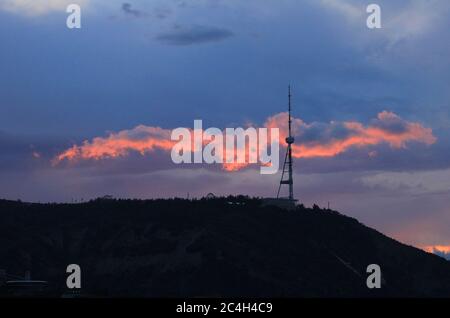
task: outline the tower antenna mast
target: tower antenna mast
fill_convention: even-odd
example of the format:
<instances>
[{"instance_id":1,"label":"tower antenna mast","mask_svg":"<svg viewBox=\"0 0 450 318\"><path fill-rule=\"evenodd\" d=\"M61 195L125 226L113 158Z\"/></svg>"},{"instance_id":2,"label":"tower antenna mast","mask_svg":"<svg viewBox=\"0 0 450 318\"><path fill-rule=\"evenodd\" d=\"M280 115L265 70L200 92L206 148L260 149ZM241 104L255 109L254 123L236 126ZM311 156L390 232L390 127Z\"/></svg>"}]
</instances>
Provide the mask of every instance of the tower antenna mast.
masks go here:
<instances>
[{"instance_id":1,"label":"tower antenna mast","mask_svg":"<svg viewBox=\"0 0 450 318\"><path fill-rule=\"evenodd\" d=\"M289 84L288 91L288 136L285 140L287 144L287 149L284 163L283 168L282 176L280 182L279 188L278 189L277 198L280 198L280 193L282 185L288 185L289 189L289 194L288 199L294 201L293 190L293 182L292 159L292 145L295 140L292 134L291 126L292 122L291 117L291 87ZM284 177L287 173L287 179Z\"/></svg>"}]
</instances>

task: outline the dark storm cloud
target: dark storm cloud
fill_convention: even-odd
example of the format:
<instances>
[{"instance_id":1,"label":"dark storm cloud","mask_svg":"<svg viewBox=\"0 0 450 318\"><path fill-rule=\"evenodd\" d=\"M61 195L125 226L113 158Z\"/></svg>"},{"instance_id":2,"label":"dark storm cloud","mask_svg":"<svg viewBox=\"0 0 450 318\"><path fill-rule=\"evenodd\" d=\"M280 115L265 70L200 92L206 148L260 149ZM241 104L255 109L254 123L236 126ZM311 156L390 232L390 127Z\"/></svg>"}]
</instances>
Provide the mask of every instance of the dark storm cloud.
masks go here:
<instances>
[{"instance_id":1,"label":"dark storm cloud","mask_svg":"<svg viewBox=\"0 0 450 318\"><path fill-rule=\"evenodd\" d=\"M144 174L164 170L178 168L179 166L173 163L169 153L158 150L153 152L149 155L143 156L137 153L132 153L126 157L117 158L113 160L103 159L96 160L82 161L75 163L65 162L64 164L60 164L52 167L56 170L89 169L91 176L100 177L123 175L127 176Z\"/></svg>"},{"instance_id":2,"label":"dark storm cloud","mask_svg":"<svg viewBox=\"0 0 450 318\"><path fill-rule=\"evenodd\" d=\"M122 10L125 14L130 15L136 17L141 17L144 15L142 11L135 9L131 6L133 5L129 3L123 3L121 9L122 7Z\"/></svg>"},{"instance_id":3,"label":"dark storm cloud","mask_svg":"<svg viewBox=\"0 0 450 318\"><path fill-rule=\"evenodd\" d=\"M333 139L343 139L348 137L351 133L348 128L346 128L342 122L322 123L318 122L314 122L306 129L302 129L300 132L300 136L299 140L302 142L326 142Z\"/></svg>"},{"instance_id":4,"label":"dark storm cloud","mask_svg":"<svg viewBox=\"0 0 450 318\"><path fill-rule=\"evenodd\" d=\"M158 35L156 39L162 43L170 45L185 46L199 44L222 41L234 36L234 33L229 30L221 28L205 26L194 26L189 28L183 27L177 27L170 32Z\"/></svg>"},{"instance_id":5,"label":"dark storm cloud","mask_svg":"<svg viewBox=\"0 0 450 318\"><path fill-rule=\"evenodd\" d=\"M122 12L126 15L131 17L138 18L144 18L153 17L162 20L167 18L172 14L172 10L170 8L164 7L158 7L150 10L153 14L149 14L144 11L137 9L130 3L123 3L121 7Z\"/></svg>"},{"instance_id":6,"label":"dark storm cloud","mask_svg":"<svg viewBox=\"0 0 450 318\"><path fill-rule=\"evenodd\" d=\"M445 144L439 142L430 146L419 144L410 144L407 148L399 149L393 149L388 145L381 145L365 148L354 148L337 156L330 158L298 159L295 167L299 172L306 173L325 173L365 171L402 171L407 172L446 169L450 167L450 155Z\"/></svg>"},{"instance_id":7,"label":"dark storm cloud","mask_svg":"<svg viewBox=\"0 0 450 318\"><path fill-rule=\"evenodd\" d=\"M22 136L9 134L4 132L0 132L0 171L4 172L6 171L11 173L25 170L29 171L44 166L49 166L49 162L52 152L61 147L66 146L66 142L53 137L51 138L28 136Z\"/></svg>"}]
</instances>

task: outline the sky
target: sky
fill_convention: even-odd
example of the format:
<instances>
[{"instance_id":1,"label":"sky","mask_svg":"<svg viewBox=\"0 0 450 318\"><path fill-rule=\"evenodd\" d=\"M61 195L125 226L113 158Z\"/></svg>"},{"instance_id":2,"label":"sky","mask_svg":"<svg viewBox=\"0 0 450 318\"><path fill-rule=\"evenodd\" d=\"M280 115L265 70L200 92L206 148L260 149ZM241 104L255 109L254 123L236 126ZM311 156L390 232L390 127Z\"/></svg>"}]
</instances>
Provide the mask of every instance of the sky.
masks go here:
<instances>
[{"instance_id":1,"label":"sky","mask_svg":"<svg viewBox=\"0 0 450 318\"><path fill-rule=\"evenodd\" d=\"M381 6L382 29L368 29L366 7L373 2L356 0L155 0L151 1L81 0L0 0L0 198L37 202L73 202L108 195L122 198L201 197L212 191L216 195L241 194L269 197L275 195L280 175L261 175L254 165L233 169L218 165L175 165L170 158L170 131L179 127L193 128L194 119L202 119L205 127L280 127L282 142L286 132L287 86L292 85L295 144L294 149L294 195L305 205L327 205L405 243L447 255L450 251L450 61L450 3L446 0L421 0L375 1ZM66 8L72 2L81 6L81 29L68 29Z\"/></svg>"}]
</instances>

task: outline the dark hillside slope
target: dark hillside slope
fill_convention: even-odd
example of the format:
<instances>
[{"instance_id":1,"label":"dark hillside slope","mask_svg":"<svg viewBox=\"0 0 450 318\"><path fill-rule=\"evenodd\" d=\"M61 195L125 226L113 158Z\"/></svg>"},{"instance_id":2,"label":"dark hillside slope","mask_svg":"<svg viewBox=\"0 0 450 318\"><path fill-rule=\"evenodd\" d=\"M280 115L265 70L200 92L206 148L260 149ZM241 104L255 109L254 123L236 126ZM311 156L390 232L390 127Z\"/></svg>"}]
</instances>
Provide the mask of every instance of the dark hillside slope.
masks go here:
<instances>
[{"instance_id":1,"label":"dark hillside slope","mask_svg":"<svg viewBox=\"0 0 450 318\"><path fill-rule=\"evenodd\" d=\"M275 296L338 297L405 296L450 297L450 262L412 247L406 246L361 224L356 220L328 210L298 208L290 212L271 207L261 207L259 200L242 198L202 200L98 200L82 204L30 204L0 200L0 268L14 275L21 275L27 270L31 270L33 278L49 280L51 295L60 295L65 292L66 266L73 263L81 265L83 294L102 296L137 296L154 297L177 296ZM366 286L366 266L373 263L381 266L384 283L380 290L369 290Z\"/></svg>"}]
</instances>

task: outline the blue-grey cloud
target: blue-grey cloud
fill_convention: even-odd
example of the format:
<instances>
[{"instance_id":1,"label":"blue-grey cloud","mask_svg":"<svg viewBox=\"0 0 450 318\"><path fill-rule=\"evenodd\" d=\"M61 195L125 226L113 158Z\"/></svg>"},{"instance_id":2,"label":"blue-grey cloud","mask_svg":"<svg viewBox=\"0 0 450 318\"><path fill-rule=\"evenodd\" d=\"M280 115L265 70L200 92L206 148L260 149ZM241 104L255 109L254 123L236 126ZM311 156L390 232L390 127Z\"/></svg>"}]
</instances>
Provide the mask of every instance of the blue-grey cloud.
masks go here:
<instances>
[{"instance_id":1,"label":"blue-grey cloud","mask_svg":"<svg viewBox=\"0 0 450 318\"><path fill-rule=\"evenodd\" d=\"M159 19L165 19L169 17L172 13L172 10L168 8L159 7L161 8L156 8L154 11L154 16Z\"/></svg>"},{"instance_id":2,"label":"blue-grey cloud","mask_svg":"<svg viewBox=\"0 0 450 318\"><path fill-rule=\"evenodd\" d=\"M215 27L205 26L181 27L177 26L174 30L159 35L155 38L162 43L170 45L184 46L207 43L212 42L217 42L225 40L233 36L234 34L233 32L227 29Z\"/></svg>"}]
</instances>

